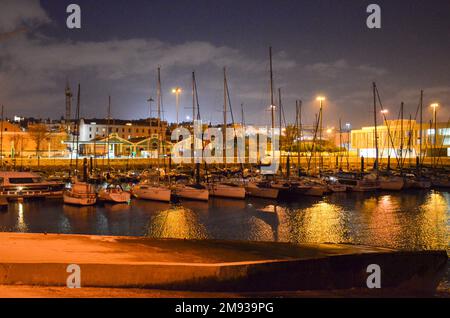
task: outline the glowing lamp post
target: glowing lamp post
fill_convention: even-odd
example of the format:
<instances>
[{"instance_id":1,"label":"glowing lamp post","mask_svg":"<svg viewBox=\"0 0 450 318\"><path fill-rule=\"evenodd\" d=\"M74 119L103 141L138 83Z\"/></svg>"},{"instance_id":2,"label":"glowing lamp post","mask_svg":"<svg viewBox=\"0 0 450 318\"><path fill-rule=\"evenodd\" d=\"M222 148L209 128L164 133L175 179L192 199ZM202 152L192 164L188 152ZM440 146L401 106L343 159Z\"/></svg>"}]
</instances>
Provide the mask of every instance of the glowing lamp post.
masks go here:
<instances>
[{"instance_id":1,"label":"glowing lamp post","mask_svg":"<svg viewBox=\"0 0 450 318\"><path fill-rule=\"evenodd\" d=\"M175 94L176 98L176 121L178 127L179 121L179 95L180 95L182 91L181 88L177 87L173 89L172 88L172 93Z\"/></svg>"}]
</instances>

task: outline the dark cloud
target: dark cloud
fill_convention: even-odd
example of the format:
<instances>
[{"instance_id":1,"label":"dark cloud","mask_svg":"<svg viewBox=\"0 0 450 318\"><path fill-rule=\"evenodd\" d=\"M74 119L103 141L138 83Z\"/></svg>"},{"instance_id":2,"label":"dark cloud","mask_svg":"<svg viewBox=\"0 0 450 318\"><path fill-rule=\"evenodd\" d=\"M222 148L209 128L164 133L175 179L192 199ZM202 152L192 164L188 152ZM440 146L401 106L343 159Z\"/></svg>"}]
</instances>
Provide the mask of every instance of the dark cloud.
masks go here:
<instances>
[{"instance_id":1,"label":"dark cloud","mask_svg":"<svg viewBox=\"0 0 450 318\"><path fill-rule=\"evenodd\" d=\"M240 118L238 108L241 103L245 103L246 119L253 124L267 124L270 117L267 109L269 102L268 55L266 44L261 50L249 49L245 42L240 45L192 37L174 40L149 32L148 36L104 34L104 38L98 39L102 33L96 34L96 39L60 34L66 27L52 20L38 1L16 1L2 0L0 14L0 33L10 32L27 25L30 31L0 41L0 102L5 103L9 115L18 114L27 116L58 117L64 113L64 88L67 79L75 87L79 81L82 86L82 113L86 116L104 116L106 112L107 95L113 95L113 113L116 117L133 118L146 116L148 112L146 101L149 96L155 96L156 78L156 67L162 67L165 116L170 120L174 120L175 99L170 93L171 87L178 86L184 88L181 98L182 116L190 115L191 95L191 71L196 70L203 120L220 122L223 96L222 67L227 66L235 118ZM371 93L371 82L377 81L385 104L395 112L401 101L406 101L407 111L414 114L420 89L425 89L426 103L436 101L446 104L450 99L450 80L440 68L432 73L430 68L405 59L398 62L386 61L381 58L366 57L360 51L354 59L348 50L325 48L319 51L313 49L314 43L299 44L297 49L291 48L292 41L287 41L286 46L274 47L275 88L282 87L286 116L289 121L293 121L295 99L303 99L305 121L312 122L317 111L316 95L323 94L327 96L325 122L335 127L339 117L356 125L370 124L372 98ZM445 119L448 114L448 108L443 107L439 114ZM424 80L423 74L429 79L435 75L438 80ZM127 22L118 20L114 23L125 26ZM41 24L47 28L37 28Z\"/></svg>"}]
</instances>

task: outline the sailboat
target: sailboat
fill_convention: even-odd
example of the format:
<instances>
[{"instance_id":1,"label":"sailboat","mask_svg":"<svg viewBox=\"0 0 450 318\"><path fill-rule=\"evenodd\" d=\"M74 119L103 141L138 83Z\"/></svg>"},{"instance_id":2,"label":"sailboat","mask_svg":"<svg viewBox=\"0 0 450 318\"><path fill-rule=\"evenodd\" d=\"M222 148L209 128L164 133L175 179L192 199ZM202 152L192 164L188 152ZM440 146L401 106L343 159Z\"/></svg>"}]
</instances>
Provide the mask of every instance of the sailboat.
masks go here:
<instances>
[{"instance_id":1,"label":"sailboat","mask_svg":"<svg viewBox=\"0 0 450 318\"><path fill-rule=\"evenodd\" d=\"M251 181L247 184L246 189L247 192L250 196L261 197L259 198L277 199L280 193L280 189L272 187L272 183L266 180L264 181ZM270 77L270 100L271 116L272 132L274 135L275 125L275 117L273 83L273 78L272 55L272 47L269 47L269 55ZM274 154L273 152L272 157L274 159ZM273 146L271 147L274 152Z\"/></svg>"},{"instance_id":2,"label":"sailboat","mask_svg":"<svg viewBox=\"0 0 450 318\"><path fill-rule=\"evenodd\" d=\"M138 184L133 187L132 192L134 196L138 199L150 200L166 202L170 202L171 198L171 190L169 187L165 187L156 182L152 182L148 180L143 180Z\"/></svg>"},{"instance_id":3,"label":"sailboat","mask_svg":"<svg viewBox=\"0 0 450 318\"><path fill-rule=\"evenodd\" d=\"M384 173L380 173L377 169L378 176L377 174L377 178L380 190L393 191L398 191L402 189L405 185L405 181L403 177L403 140L404 136L403 127L403 103L402 101L400 110L401 134L400 157L399 161L400 167L400 172L401 176L394 175L389 171ZM376 89L376 85L374 91L374 93ZM376 135L375 138L379 138ZM388 133L390 134L389 128ZM373 115L376 116L376 113ZM394 145L391 146L394 148Z\"/></svg>"},{"instance_id":4,"label":"sailboat","mask_svg":"<svg viewBox=\"0 0 450 318\"><path fill-rule=\"evenodd\" d=\"M124 191L122 187L120 186L113 186L111 185L106 188L102 188L98 193L98 200L100 201L114 203L126 203L130 202L131 198L131 194L128 192Z\"/></svg>"},{"instance_id":5,"label":"sailboat","mask_svg":"<svg viewBox=\"0 0 450 318\"><path fill-rule=\"evenodd\" d=\"M196 182L193 184L177 184L172 187L174 194L178 197L184 199L204 201L209 201L209 192L208 188L200 183L200 163L196 163ZM192 72L192 78L193 110L193 127L195 119L200 120L200 110L199 106L197 89L195 76L195 72ZM193 136L194 149L195 151L195 142L196 144L195 136ZM193 150L192 155L193 163L194 161L194 152ZM203 146L203 137L202 139L202 148ZM197 108L197 114L195 113Z\"/></svg>"},{"instance_id":6,"label":"sailboat","mask_svg":"<svg viewBox=\"0 0 450 318\"><path fill-rule=\"evenodd\" d=\"M209 195L213 196L236 199L245 199L246 193L245 188L238 183L228 182L221 182L223 181L215 182L214 181L208 184ZM223 71L224 79L224 110L223 108L224 121L222 130L223 136L223 157L225 168L227 163L226 152L226 138L227 120L227 104L229 104L231 113L232 114L231 104L230 102L228 85L227 83L226 70L224 67Z\"/></svg>"},{"instance_id":7,"label":"sailboat","mask_svg":"<svg viewBox=\"0 0 450 318\"><path fill-rule=\"evenodd\" d=\"M69 189L65 190L63 194L63 202L66 204L70 204L74 205L85 206L94 205L97 200L97 196L96 191L94 186L86 182L87 178L87 160L88 159L84 158L83 165L83 180L81 183L75 175L75 180ZM77 109L76 118L77 120L75 134L76 132L76 172L78 169L79 139L80 113L80 84L78 85L77 104Z\"/></svg>"},{"instance_id":8,"label":"sailboat","mask_svg":"<svg viewBox=\"0 0 450 318\"><path fill-rule=\"evenodd\" d=\"M161 139L162 134L161 127L161 82L160 69L158 66L157 73L157 101L158 123L158 145L157 150L158 178L157 182L153 182L148 179L143 180L138 184L133 187L132 192L135 197L139 199L151 200L169 202L171 199L172 190L171 192L171 188L160 183L160 149L162 144ZM151 113L149 116L151 117Z\"/></svg>"},{"instance_id":9,"label":"sailboat","mask_svg":"<svg viewBox=\"0 0 450 318\"><path fill-rule=\"evenodd\" d=\"M270 199L278 199L280 193L280 189L272 186L271 182L267 181L251 181L249 182L248 182L245 188L249 196Z\"/></svg>"}]
</instances>

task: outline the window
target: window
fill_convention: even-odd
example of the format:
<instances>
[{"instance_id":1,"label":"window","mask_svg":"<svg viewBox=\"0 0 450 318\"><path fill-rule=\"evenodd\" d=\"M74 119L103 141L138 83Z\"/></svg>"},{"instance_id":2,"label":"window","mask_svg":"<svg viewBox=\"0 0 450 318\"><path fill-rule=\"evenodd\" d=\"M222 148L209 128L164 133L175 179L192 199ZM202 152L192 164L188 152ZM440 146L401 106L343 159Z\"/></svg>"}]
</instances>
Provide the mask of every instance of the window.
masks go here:
<instances>
[{"instance_id":1,"label":"window","mask_svg":"<svg viewBox=\"0 0 450 318\"><path fill-rule=\"evenodd\" d=\"M9 178L9 182L12 184L24 184L37 183L43 181L39 178L28 177L26 178Z\"/></svg>"},{"instance_id":2,"label":"window","mask_svg":"<svg viewBox=\"0 0 450 318\"><path fill-rule=\"evenodd\" d=\"M438 132L441 135L446 136L450 136L450 128L441 128L443 129L439 129Z\"/></svg>"},{"instance_id":3,"label":"window","mask_svg":"<svg viewBox=\"0 0 450 318\"><path fill-rule=\"evenodd\" d=\"M92 138L92 136L93 135L89 134L89 138Z\"/></svg>"},{"instance_id":4,"label":"window","mask_svg":"<svg viewBox=\"0 0 450 318\"><path fill-rule=\"evenodd\" d=\"M427 135L434 135L435 131L434 129L427 129Z\"/></svg>"}]
</instances>

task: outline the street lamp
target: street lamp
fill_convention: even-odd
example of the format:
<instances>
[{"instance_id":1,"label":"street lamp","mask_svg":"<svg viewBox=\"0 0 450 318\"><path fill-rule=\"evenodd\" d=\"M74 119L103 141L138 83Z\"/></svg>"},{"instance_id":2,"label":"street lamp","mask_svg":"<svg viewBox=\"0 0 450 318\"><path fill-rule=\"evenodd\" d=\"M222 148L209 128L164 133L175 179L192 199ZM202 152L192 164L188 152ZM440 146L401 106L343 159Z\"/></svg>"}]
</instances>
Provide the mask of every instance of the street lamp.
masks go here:
<instances>
[{"instance_id":1,"label":"street lamp","mask_svg":"<svg viewBox=\"0 0 450 318\"><path fill-rule=\"evenodd\" d=\"M323 139L322 138L323 124L323 102L327 99L323 96L318 96L316 99L320 104L319 116L320 124L319 140Z\"/></svg>"},{"instance_id":2,"label":"street lamp","mask_svg":"<svg viewBox=\"0 0 450 318\"><path fill-rule=\"evenodd\" d=\"M172 93L175 94L176 98L176 122L178 127L179 121L178 117L179 111L179 95L180 95L182 91L181 88L177 87L172 89Z\"/></svg>"}]
</instances>

